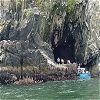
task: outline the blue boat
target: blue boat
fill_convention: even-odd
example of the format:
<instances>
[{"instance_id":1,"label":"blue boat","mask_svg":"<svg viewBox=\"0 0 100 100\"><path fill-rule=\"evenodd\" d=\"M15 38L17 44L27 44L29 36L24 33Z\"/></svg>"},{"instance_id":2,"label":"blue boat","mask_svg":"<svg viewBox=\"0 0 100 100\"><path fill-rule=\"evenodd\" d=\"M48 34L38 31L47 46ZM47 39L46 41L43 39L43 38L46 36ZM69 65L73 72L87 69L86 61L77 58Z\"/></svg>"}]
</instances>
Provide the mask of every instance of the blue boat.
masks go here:
<instances>
[{"instance_id":1,"label":"blue boat","mask_svg":"<svg viewBox=\"0 0 100 100\"><path fill-rule=\"evenodd\" d=\"M78 70L78 73L79 79L84 80L91 79L91 75L90 72L86 71L86 69L84 68L80 68L80 67L76 70Z\"/></svg>"},{"instance_id":2,"label":"blue boat","mask_svg":"<svg viewBox=\"0 0 100 100\"><path fill-rule=\"evenodd\" d=\"M79 75L79 79L86 80L84 79L88 80L86 79L91 79L91 74L89 73L80 73Z\"/></svg>"}]
</instances>

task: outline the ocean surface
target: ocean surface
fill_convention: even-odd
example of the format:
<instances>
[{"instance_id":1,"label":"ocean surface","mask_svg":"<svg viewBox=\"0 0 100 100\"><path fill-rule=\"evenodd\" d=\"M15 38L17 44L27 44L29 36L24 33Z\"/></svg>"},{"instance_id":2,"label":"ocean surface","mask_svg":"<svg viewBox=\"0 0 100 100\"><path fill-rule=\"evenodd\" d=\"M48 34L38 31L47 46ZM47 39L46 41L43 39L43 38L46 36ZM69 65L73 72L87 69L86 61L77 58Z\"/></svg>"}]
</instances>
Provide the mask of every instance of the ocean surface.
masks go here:
<instances>
[{"instance_id":1,"label":"ocean surface","mask_svg":"<svg viewBox=\"0 0 100 100\"><path fill-rule=\"evenodd\" d=\"M100 100L100 79L90 79L92 80L88 80L80 81L82 80L63 81L47 82L47 83L32 85L0 85L0 100Z\"/></svg>"}]
</instances>

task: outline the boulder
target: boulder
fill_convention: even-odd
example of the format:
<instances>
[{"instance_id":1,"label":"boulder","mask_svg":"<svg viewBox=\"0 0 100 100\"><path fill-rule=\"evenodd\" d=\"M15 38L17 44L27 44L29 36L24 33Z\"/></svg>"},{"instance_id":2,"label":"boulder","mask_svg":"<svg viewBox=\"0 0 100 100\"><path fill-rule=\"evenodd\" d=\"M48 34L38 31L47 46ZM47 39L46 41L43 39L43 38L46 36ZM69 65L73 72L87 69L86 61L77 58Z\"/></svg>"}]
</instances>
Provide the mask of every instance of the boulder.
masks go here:
<instances>
[{"instance_id":1,"label":"boulder","mask_svg":"<svg viewBox=\"0 0 100 100\"><path fill-rule=\"evenodd\" d=\"M14 75L9 73L4 72L0 72L0 84L9 84L14 83L17 79L18 78Z\"/></svg>"}]
</instances>

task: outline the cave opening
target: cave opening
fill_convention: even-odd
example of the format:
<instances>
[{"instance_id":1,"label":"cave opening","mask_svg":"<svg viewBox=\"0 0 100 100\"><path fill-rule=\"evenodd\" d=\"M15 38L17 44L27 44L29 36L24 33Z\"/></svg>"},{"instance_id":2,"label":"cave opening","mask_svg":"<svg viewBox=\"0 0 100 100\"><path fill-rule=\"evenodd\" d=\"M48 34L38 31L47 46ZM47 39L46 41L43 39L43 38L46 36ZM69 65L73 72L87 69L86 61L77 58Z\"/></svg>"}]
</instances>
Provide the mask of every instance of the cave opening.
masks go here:
<instances>
[{"instance_id":1,"label":"cave opening","mask_svg":"<svg viewBox=\"0 0 100 100\"><path fill-rule=\"evenodd\" d=\"M53 50L54 57L54 61L57 63L58 63L62 64L62 60L63 58L63 63L66 64L67 64L69 60L71 63L77 62L75 60L75 40L71 37L67 36L69 37L66 39L67 40L63 42L63 41L58 42L58 44L56 44ZM58 61L59 58L59 63Z\"/></svg>"},{"instance_id":2,"label":"cave opening","mask_svg":"<svg viewBox=\"0 0 100 100\"><path fill-rule=\"evenodd\" d=\"M62 59L63 61L64 64L66 64L68 63L69 60L71 64L72 63L76 62L76 58L75 53L76 49L75 51L76 47L75 49L76 39L75 34L79 33L81 30L79 30L80 28L80 24L77 25L77 27L74 25L76 25L75 23L68 21L68 16L66 16L64 24L64 27L63 28L59 27L59 25L55 27L54 26L53 32L51 38L51 42L53 50L54 60L56 63L60 63L61 65L62 63ZM59 58L59 62L58 62L58 58ZM74 26L76 27L75 29Z\"/></svg>"}]
</instances>

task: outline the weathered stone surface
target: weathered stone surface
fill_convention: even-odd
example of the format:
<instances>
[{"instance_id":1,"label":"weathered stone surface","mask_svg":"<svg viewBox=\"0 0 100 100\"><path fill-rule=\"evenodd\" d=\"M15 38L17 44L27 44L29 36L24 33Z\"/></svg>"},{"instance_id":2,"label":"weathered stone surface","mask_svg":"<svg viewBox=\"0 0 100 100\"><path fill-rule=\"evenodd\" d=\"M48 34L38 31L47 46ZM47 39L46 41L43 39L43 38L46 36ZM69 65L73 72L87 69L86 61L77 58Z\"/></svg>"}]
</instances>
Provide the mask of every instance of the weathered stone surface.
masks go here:
<instances>
[{"instance_id":1,"label":"weathered stone surface","mask_svg":"<svg viewBox=\"0 0 100 100\"><path fill-rule=\"evenodd\" d=\"M44 67L49 66L50 63L46 60L50 60L49 59L51 60L48 56L49 51L48 53L46 51L45 52L46 48L45 49L44 51L41 46L41 49L38 48L34 49L29 49L28 44L26 41L13 41L7 40L9 41L4 40L0 42L0 50L1 50L0 52L1 56L0 54L0 59L1 63L4 63L6 65L10 65L14 67L14 66L18 66L16 67L20 66L20 63L21 55L23 55L23 62L24 66L32 65L37 66L42 66ZM50 50L51 49L47 50L50 51ZM46 44L45 46L47 47Z\"/></svg>"},{"instance_id":2,"label":"weathered stone surface","mask_svg":"<svg viewBox=\"0 0 100 100\"><path fill-rule=\"evenodd\" d=\"M31 64L37 66L56 66L53 60L57 61L56 60L58 56L59 57L65 60L65 63L67 60L71 60L71 62L74 62L87 64L90 66L94 65L97 61L100 56L100 23L100 17L99 19L100 11L100 1L98 0L80 0L76 3L73 11L69 13L66 9L67 3L63 0L58 7L58 8L53 7L53 4L51 3L49 10L45 10L45 12L44 12L37 6L32 2L30 1L25 9L22 5L22 9L18 11L14 11L7 6L3 6L5 7L0 10L1 17L0 15L0 23L3 22L5 24L1 24L0 33L0 62L6 65L16 66L20 66L20 56L23 55L23 59L24 65L29 65ZM12 1L7 4L12 4ZM59 5L59 1L57 1L58 3ZM53 58L53 54L54 52L54 56Z\"/></svg>"},{"instance_id":3,"label":"weathered stone surface","mask_svg":"<svg viewBox=\"0 0 100 100\"><path fill-rule=\"evenodd\" d=\"M63 22L59 25L56 23L60 23L60 20L55 20L55 23L57 24L53 24L52 40L52 46L54 50L55 58L55 62L58 57L61 58L63 58L65 60L71 60L71 62L84 63L84 66L88 66L89 67L95 65L97 62L97 60L100 56L100 38L99 40L100 35L99 33L100 29L99 22L99 16L98 18L100 11L100 1L98 0L93 0L95 1L89 0L79 0L75 6L74 11L69 14L70 13L66 13L64 22L62 21ZM63 19L63 16L59 16L62 17L59 19ZM62 25L64 24L64 26L63 27L59 27L62 26ZM56 52L59 51L58 53ZM62 31L63 29L63 33Z\"/></svg>"}]
</instances>

